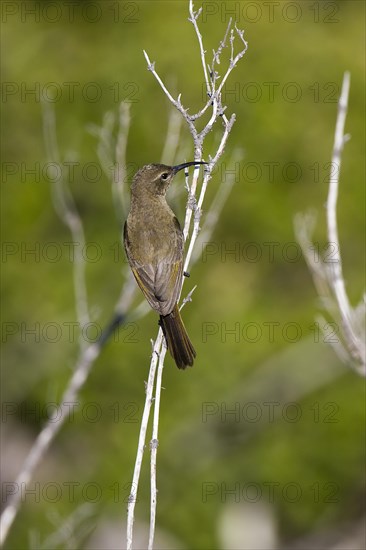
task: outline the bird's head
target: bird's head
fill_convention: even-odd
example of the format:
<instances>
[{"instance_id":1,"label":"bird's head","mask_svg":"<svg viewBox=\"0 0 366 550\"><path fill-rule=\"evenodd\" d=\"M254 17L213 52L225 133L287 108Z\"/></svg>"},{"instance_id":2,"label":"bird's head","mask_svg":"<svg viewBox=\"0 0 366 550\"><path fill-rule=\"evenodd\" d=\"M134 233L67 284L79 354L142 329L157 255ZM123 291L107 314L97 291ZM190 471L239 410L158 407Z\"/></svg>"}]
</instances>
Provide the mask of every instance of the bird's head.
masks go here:
<instances>
[{"instance_id":1,"label":"bird's head","mask_svg":"<svg viewBox=\"0 0 366 550\"><path fill-rule=\"evenodd\" d=\"M148 192L152 193L155 195L165 195L168 188L173 178L178 171L190 166L194 166L208 163L197 161L193 161L174 166L169 166L162 164L152 164L146 165L139 170L134 177L131 189L133 193Z\"/></svg>"}]
</instances>

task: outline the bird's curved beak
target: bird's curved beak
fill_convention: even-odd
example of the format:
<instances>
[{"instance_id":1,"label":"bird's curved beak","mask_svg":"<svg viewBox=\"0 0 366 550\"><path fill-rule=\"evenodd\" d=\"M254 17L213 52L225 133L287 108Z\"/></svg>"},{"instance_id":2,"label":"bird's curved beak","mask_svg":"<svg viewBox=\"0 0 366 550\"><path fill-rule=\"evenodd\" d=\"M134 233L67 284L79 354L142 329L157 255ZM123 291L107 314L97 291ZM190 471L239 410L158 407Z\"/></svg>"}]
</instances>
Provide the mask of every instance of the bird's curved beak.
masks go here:
<instances>
[{"instance_id":1,"label":"bird's curved beak","mask_svg":"<svg viewBox=\"0 0 366 550\"><path fill-rule=\"evenodd\" d=\"M179 171L187 167L192 166L202 165L206 165L209 163L198 161L191 161L193 162L188 162L171 167L173 168L173 173L175 174Z\"/></svg>"}]
</instances>

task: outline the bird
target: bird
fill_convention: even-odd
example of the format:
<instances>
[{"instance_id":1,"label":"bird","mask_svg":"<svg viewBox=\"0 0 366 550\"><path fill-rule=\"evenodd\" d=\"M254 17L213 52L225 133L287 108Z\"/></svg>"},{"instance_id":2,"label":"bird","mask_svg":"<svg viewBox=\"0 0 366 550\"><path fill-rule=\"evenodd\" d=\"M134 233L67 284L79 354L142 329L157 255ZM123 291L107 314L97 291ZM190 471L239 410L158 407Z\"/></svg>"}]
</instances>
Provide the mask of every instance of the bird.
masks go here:
<instances>
[{"instance_id":1,"label":"bird","mask_svg":"<svg viewBox=\"0 0 366 550\"><path fill-rule=\"evenodd\" d=\"M182 285L183 274L184 239L182 230L177 218L166 201L166 193L173 178L181 169L206 163L199 161L194 161L172 166L161 164L149 164L142 167L134 176L131 187L131 200L130 209L124 225L123 237L125 250L130 267L138 285L152 309L158 313L168 349L179 369L184 369L188 366L193 366L196 352L184 326L180 313L178 303Z\"/></svg>"}]
</instances>

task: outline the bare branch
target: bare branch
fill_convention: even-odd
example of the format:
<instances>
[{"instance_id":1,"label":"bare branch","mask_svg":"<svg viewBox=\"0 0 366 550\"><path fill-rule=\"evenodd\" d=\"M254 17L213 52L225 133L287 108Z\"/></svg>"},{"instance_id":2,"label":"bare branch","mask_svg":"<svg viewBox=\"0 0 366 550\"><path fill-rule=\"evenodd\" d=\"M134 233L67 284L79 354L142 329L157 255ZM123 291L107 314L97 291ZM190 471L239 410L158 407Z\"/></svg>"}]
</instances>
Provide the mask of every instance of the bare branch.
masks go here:
<instances>
[{"instance_id":1,"label":"bare branch","mask_svg":"<svg viewBox=\"0 0 366 550\"><path fill-rule=\"evenodd\" d=\"M193 0L190 0L189 5L189 10L190 16L189 21L193 24L197 37L199 44L203 71L206 85L207 93L210 97L212 92L211 87L210 81L208 76L206 60L205 56L206 52L203 46L202 36L200 32L197 24L197 20L202 12L202 7L196 12L194 12Z\"/></svg>"},{"instance_id":2,"label":"bare branch","mask_svg":"<svg viewBox=\"0 0 366 550\"><path fill-rule=\"evenodd\" d=\"M235 37L233 31L231 31L230 44L231 42L231 58L229 66L221 82L219 87L216 92L216 94L220 94L224 85L230 74L237 64L240 59L244 56L246 52L248 47L248 43L244 38L244 31L238 29L235 23L235 29L241 41L242 41L243 47L233 59L233 49L234 41Z\"/></svg>"},{"instance_id":3,"label":"bare branch","mask_svg":"<svg viewBox=\"0 0 366 550\"><path fill-rule=\"evenodd\" d=\"M196 211L197 206L196 193L199 174L199 167L193 169L192 183L189 187L188 176L187 172L187 180L188 194L185 220L183 230L184 241L186 241L188 237L191 221L192 213Z\"/></svg>"},{"instance_id":4,"label":"bare branch","mask_svg":"<svg viewBox=\"0 0 366 550\"><path fill-rule=\"evenodd\" d=\"M119 108L119 114L117 128L117 137L114 136L116 121L116 117L114 113L108 111L104 116L102 126L89 125L89 129L90 133L98 138L97 152L98 158L104 173L111 183L113 200L118 221L126 217L126 206L128 203L125 182L126 184L126 153L128 137L131 119L130 116L130 104L122 101Z\"/></svg>"},{"instance_id":5,"label":"bare branch","mask_svg":"<svg viewBox=\"0 0 366 550\"><path fill-rule=\"evenodd\" d=\"M231 169L227 177L221 177L220 185L205 217L202 228L197 238L196 245L192 252L191 259L193 265L197 261L201 254L204 247L210 239L226 201L231 191L235 181L235 175ZM243 157L243 151L239 149L235 149L229 162L229 166L235 166Z\"/></svg>"},{"instance_id":6,"label":"bare branch","mask_svg":"<svg viewBox=\"0 0 366 550\"><path fill-rule=\"evenodd\" d=\"M200 221L202 213L202 207L208 183L211 177L211 167L215 165L223 152L230 132L235 120L235 115L233 115L229 121L225 118L227 122L224 132L216 153L210 164L210 169L205 171L205 175L203 181L199 198L195 206L194 211L195 213L193 230L185 260L184 271L189 271L189 265L193 251L200 229ZM188 233L190 219L187 215L185 231ZM192 212L193 209L187 209L187 212Z\"/></svg>"},{"instance_id":7,"label":"bare branch","mask_svg":"<svg viewBox=\"0 0 366 550\"><path fill-rule=\"evenodd\" d=\"M179 309L181 310L187 303L192 302L192 296L197 287L197 285L195 285L188 293L184 299L183 298L182 303Z\"/></svg>"},{"instance_id":8,"label":"bare branch","mask_svg":"<svg viewBox=\"0 0 366 550\"><path fill-rule=\"evenodd\" d=\"M146 434L153 397L153 392L155 376L157 365L161 352L163 337L163 333L160 328L154 344L148 379L146 387L146 396L144 409L141 424L139 437L138 448L135 464L131 489L131 492L128 499L127 515L127 550L132 550L133 534L134 512L141 469L146 438Z\"/></svg>"},{"instance_id":9,"label":"bare branch","mask_svg":"<svg viewBox=\"0 0 366 550\"><path fill-rule=\"evenodd\" d=\"M60 547L71 550L73 548L80 547L83 538L93 530L93 525L91 525L89 520L92 518L95 512L95 505L88 503L83 503L73 510L71 514L64 519L57 515L54 520L56 530L41 543L39 543L34 547L38 550L47 550Z\"/></svg>"},{"instance_id":10,"label":"bare branch","mask_svg":"<svg viewBox=\"0 0 366 550\"><path fill-rule=\"evenodd\" d=\"M331 306L332 300L330 289L328 285L327 274L323 264L323 262L319 252L312 242L312 237L315 225L316 217L314 212L310 211L304 214L302 213L297 213L294 219L295 233L305 258L308 267L312 274L315 287L324 307L328 310Z\"/></svg>"},{"instance_id":11,"label":"bare branch","mask_svg":"<svg viewBox=\"0 0 366 550\"><path fill-rule=\"evenodd\" d=\"M94 136L98 138L97 151L98 158L102 169L104 173L109 180L112 178L114 161L113 154L114 143L113 134L116 119L115 112L108 112L104 114L102 125L101 127L93 124L89 124L88 127L89 132Z\"/></svg>"},{"instance_id":12,"label":"bare branch","mask_svg":"<svg viewBox=\"0 0 366 550\"><path fill-rule=\"evenodd\" d=\"M62 165L57 141L55 113L52 105L48 101L43 101L43 125L44 139L48 161L54 165L55 169L55 174L51 181L53 203L57 214L70 231L72 236L75 256L74 257L73 270L74 288L76 309L80 332L79 335L79 341L81 349L85 346L85 342L82 336L83 327L90 322L85 276L85 260L83 254L85 247L85 236L82 222L77 210L74 200L67 185L67 179L65 175L65 167Z\"/></svg>"},{"instance_id":13,"label":"bare branch","mask_svg":"<svg viewBox=\"0 0 366 550\"><path fill-rule=\"evenodd\" d=\"M112 183L112 189L118 220L125 218L127 209L126 207L128 203L125 182L126 184L126 154L129 128L130 126L130 104L125 102L121 102L119 116L119 128L117 137L115 157L115 166L114 175Z\"/></svg>"},{"instance_id":14,"label":"bare branch","mask_svg":"<svg viewBox=\"0 0 366 550\"><path fill-rule=\"evenodd\" d=\"M350 73L346 72L344 76L341 94L338 106L338 113L334 141L331 168L335 167L335 175L333 176L331 171L327 204L327 219L329 243L335 244L335 254L334 261L331 265L333 272L330 276L333 289L343 321L343 328L347 334L347 339L350 345L350 350L353 355L357 356L360 343L353 327L351 309L345 288L345 284L342 272L342 265L336 215L336 210L338 194L339 178L341 163L341 157L344 145L350 136L344 134L344 129L347 112L350 83ZM361 355L358 358L362 361ZM363 360L365 363L365 356Z\"/></svg>"},{"instance_id":15,"label":"bare branch","mask_svg":"<svg viewBox=\"0 0 366 550\"><path fill-rule=\"evenodd\" d=\"M156 475L157 450L158 446L158 434L159 422L160 402L162 382L162 377L164 366L164 360L167 349L165 343L161 348L158 367L156 384L156 388L154 400L154 410L153 423L152 438L150 442L151 456L151 503L150 524L150 528L148 549L152 550L153 548L155 530L157 498Z\"/></svg>"},{"instance_id":16,"label":"bare branch","mask_svg":"<svg viewBox=\"0 0 366 550\"><path fill-rule=\"evenodd\" d=\"M314 224L313 216L303 216L297 215L295 219L295 232L313 278L314 284L321 299L324 307L332 318L340 322L340 333L341 341L335 346L335 350L341 359L349 364L360 374L366 377L366 351L364 325L360 312L365 312L365 303L361 302L354 310L351 306L346 292L343 274L336 213L341 160L344 145L350 137L344 134L350 84L350 75L348 71L344 75L341 94L339 102L332 157L327 203L326 207L328 242L333 245L334 252L331 262L322 259L319 254L312 254L315 248L311 241Z\"/></svg>"}]
</instances>

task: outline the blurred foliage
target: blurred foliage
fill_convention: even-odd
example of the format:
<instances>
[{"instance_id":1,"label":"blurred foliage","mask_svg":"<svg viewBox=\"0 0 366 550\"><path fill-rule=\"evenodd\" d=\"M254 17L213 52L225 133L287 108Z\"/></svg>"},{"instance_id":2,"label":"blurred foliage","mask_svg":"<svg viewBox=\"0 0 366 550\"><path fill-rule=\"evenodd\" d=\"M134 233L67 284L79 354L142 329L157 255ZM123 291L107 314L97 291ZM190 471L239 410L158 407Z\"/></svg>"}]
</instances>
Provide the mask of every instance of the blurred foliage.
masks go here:
<instances>
[{"instance_id":1,"label":"blurred foliage","mask_svg":"<svg viewBox=\"0 0 366 550\"><path fill-rule=\"evenodd\" d=\"M213 548L221 545L215 525L226 502L235 503L236 496L221 490L240 484L241 497L248 482L263 488L262 501L269 502L265 483L276 484L273 503L280 540L285 541L361 517L364 491L364 382L339 362L313 323L319 305L306 265L294 247L293 216L311 207L319 211L315 239L321 248L326 245L324 206L339 92L344 70L351 71L351 94L346 129L352 136L344 151L338 207L338 218L347 289L354 304L363 292L365 256L364 159L364 75L365 3L356 1L286 3L248 2L205 2L200 26L208 53L219 44L232 11L249 44L249 50L226 84L227 112L238 116L222 163L210 185L209 198L229 167L230 152L237 146L245 149L237 179L214 235L211 248L192 270L186 289L198 284L192 304L185 307L183 318L198 352L194 369L180 373L168 358L164 375L158 460L158 525L188 548ZM59 400L78 354L77 339L70 341L66 324L75 321L72 268L68 253L69 234L53 210L45 164L40 95L54 93L58 140L62 158L79 162L70 186L84 224L87 241L98 245L102 258L87 263L87 284L93 320L102 327L110 318L120 290L125 261L119 239L123 221L115 218L110 185L104 174L93 182L81 168L97 162L96 143L87 126L101 124L106 111L117 113L120 100L131 101L131 125L127 155L130 168L159 160L165 137L170 107L147 67L141 50L146 49L162 77L194 112L202 103L202 75L196 38L188 19L188 1L169 2L44 2L2 2L2 203L3 267L2 302L3 324L3 404L14 404L15 413L5 415L4 431L9 447L25 440L13 461L17 467L44 420L43 414L26 412ZM151 347L150 342L157 330L156 316L150 314L137 323L136 343L129 343L124 331L103 350L80 397L81 406L59 435L36 476L41 485L56 481L64 490L59 498L26 496L6 548L27 548L30 530L42 540L54 530L54 516L66 518L80 503L93 501L94 494L84 495L80 489L93 482L102 490L95 509L99 525L108 519L123 520L135 456ZM148 450L137 508L137 519L149 521ZM187 131L183 129L178 163L193 155ZM51 322L63 328L59 341L41 332ZM301 498L292 502L283 489L292 482L301 488ZM47 260L51 242L61 254L55 262ZM250 418L245 414L251 401L262 416ZM73 500L65 488L69 482L79 483ZM218 491L204 499L203 491L209 481ZM182 219L185 194L173 205ZM204 152L207 158L216 142L212 135ZM278 403L273 420L265 403ZM211 413L203 422L207 403L212 405ZM102 413L95 423L90 420L96 410ZM290 415L298 410L302 415L294 421ZM273 339L269 332L269 323L274 323ZM241 413L225 414L227 408Z\"/></svg>"}]
</instances>

